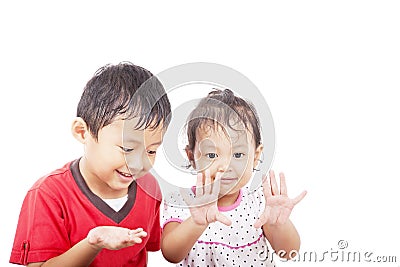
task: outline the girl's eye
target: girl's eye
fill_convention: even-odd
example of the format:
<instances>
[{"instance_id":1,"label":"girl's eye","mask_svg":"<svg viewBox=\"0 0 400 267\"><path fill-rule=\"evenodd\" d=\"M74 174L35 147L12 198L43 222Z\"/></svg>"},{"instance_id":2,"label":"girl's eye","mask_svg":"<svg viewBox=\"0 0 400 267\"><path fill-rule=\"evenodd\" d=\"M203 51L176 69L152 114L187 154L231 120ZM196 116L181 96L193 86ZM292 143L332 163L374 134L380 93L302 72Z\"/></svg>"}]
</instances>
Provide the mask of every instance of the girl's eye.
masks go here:
<instances>
[{"instance_id":1,"label":"girl's eye","mask_svg":"<svg viewBox=\"0 0 400 267\"><path fill-rule=\"evenodd\" d=\"M121 150L126 153L132 152L134 149L124 147L120 146Z\"/></svg>"},{"instance_id":2,"label":"girl's eye","mask_svg":"<svg viewBox=\"0 0 400 267\"><path fill-rule=\"evenodd\" d=\"M244 155L244 153L234 153L233 156L235 158L242 158Z\"/></svg>"},{"instance_id":3,"label":"girl's eye","mask_svg":"<svg viewBox=\"0 0 400 267\"><path fill-rule=\"evenodd\" d=\"M206 156L207 157L211 159L213 159L219 156L215 153L207 153Z\"/></svg>"}]
</instances>

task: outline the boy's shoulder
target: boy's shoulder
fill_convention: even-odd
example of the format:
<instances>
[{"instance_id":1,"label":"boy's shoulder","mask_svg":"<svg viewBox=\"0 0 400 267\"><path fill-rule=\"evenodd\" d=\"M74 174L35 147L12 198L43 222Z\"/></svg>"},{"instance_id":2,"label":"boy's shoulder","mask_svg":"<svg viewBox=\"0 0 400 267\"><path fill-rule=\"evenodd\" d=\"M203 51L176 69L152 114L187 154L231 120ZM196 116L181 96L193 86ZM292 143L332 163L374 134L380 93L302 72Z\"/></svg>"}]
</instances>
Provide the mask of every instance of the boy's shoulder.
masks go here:
<instances>
[{"instance_id":1,"label":"boy's shoulder","mask_svg":"<svg viewBox=\"0 0 400 267\"><path fill-rule=\"evenodd\" d=\"M158 201L161 202L162 198L162 193L158 182L156 178L149 172L136 180L137 187L141 189L146 194Z\"/></svg>"},{"instance_id":2,"label":"boy's shoulder","mask_svg":"<svg viewBox=\"0 0 400 267\"><path fill-rule=\"evenodd\" d=\"M63 166L55 170L54 170L38 179L33 185L29 191L33 191L41 189L46 190L46 189L55 188L59 188L63 187L68 186L70 180L73 179L72 172L71 174L70 165L74 162L72 161L67 163Z\"/></svg>"}]
</instances>

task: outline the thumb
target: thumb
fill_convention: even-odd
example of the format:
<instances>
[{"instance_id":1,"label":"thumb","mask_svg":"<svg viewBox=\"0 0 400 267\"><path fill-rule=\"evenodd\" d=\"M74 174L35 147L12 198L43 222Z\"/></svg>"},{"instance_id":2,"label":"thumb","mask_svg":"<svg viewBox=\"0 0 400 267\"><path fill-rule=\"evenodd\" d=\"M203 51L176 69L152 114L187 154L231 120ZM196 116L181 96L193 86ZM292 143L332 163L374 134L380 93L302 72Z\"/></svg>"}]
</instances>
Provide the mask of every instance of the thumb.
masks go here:
<instances>
[{"instance_id":1,"label":"thumb","mask_svg":"<svg viewBox=\"0 0 400 267\"><path fill-rule=\"evenodd\" d=\"M308 191L303 191L303 192L299 194L296 198L293 199L293 204L296 205L306 196L307 192Z\"/></svg>"},{"instance_id":2,"label":"thumb","mask_svg":"<svg viewBox=\"0 0 400 267\"><path fill-rule=\"evenodd\" d=\"M216 215L216 220L228 226L230 226L232 222L224 215L222 213L218 212Z\"/></svg>"}]
</instances>

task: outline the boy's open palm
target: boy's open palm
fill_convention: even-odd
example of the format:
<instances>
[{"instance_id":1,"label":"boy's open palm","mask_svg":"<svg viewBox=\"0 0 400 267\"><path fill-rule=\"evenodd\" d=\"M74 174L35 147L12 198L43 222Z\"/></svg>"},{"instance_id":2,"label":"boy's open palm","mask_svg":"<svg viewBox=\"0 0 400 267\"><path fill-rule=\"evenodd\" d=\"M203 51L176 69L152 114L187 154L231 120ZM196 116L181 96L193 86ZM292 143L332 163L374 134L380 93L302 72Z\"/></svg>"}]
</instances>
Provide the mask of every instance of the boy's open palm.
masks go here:
<instances>
[{"instance_id":1,"label":"boy's open palm","mask_svg":"<svg viewBox=\"0 0 400 267\"><path fill-rule=\"evenodd\" d=\"M205 183L203 186L203 174L198 172L197 178L195 196L196 197L192 198L185 192L181 192L184 199L190 210L192 219L196 224L201 225L206 225L210 223L218 221L226 225L230 225L231 221L218 210L217 202L220 189L220 183L222 174L221 172L217 172L214 182L215 183L211 183L211 178L209 170L206 170L204 174L205 176Z\"/></svg>"},{"instance_id":2,"label":"boy's open palm","mask_svg":"<svg viewBox=\"0 0 400 267\"><path fill-rule=\"evenodd\" d=\"M89 231L87 238L89 244L93 246L98 249L102 249L117 250L134 245L134 244L141 243L143 238L147 236L147 233L141 228L133 230L126 228L119 227L113 226L99 226Z\"/></svg>"},{"instance_id":3,"label":"boy's open palm","mask_svg":"<svg viewBox=\"0 0 400 267\"><path fill-rule=\"evenodd\" d=\"M305 190L294 199L290 199L287 194L287 190L285 178L284 174L280 172L280 191L278 188L274 172L270 170L269 177L264 177L262 186L265 199L265 208L259 219L255 222L254 227L258 228L265 224L274 225L281 225L285 224L288 220L291 213L295 205L297 205L305 196L307 192Z\"/></svg>"}]
</instances>

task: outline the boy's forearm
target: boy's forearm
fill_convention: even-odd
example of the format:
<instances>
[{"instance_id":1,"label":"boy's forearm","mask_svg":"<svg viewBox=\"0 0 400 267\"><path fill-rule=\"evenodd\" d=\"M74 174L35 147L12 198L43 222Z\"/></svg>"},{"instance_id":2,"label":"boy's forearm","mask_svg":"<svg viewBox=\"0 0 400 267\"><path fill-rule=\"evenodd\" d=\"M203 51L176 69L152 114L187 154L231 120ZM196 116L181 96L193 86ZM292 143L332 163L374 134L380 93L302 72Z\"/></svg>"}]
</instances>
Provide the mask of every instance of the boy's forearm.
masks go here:
<instances>
[{"instance_id":1,"label":"boy's forearm","mask_svg":"<svg viewBox=\"0 0 400 267\"><path fill-rule=\"evenodd\" d=\"M268 240L272 247L275 252L280 256L285 258L289 258L290 252L294 250L298 251L300 248L300 238L298 233L295 227L289 219L285 224L281 225L272 225L264 224L263 227L264 234ZM279 254L280 251L285 251L285 253Z\"/></svg>"},{"instance_id":2,"label":"boy's forearm","mask_svg":"<svg viewBox=\"0 0 400 267\"><path fill-rule=\"evenodd\" d=\"M164 231L162 240L161 249L164 256L168 261L173 263L177 263L183 260L188 254L198 239L206 229L209 225L199 225L194 222L190 216L189 218L184 221L178 225L173 229L167 233Z\"/></svg>"},{"instance_id":3,"label":"boy's forearm","mask_svg":"<svg viewBox=\"0 0 400 267\"><path fill-rule=\"evenodd\" d=\"M97 255L102 249L95 248L91 245L89 243L86 238L85 238L70 249L64 253L45 262L41 263L34 263L26 265L29 267L35 267L39 266L44 267L60 266L67 267L86 267L90 265Z\"/></svg>"}]
</instances>

